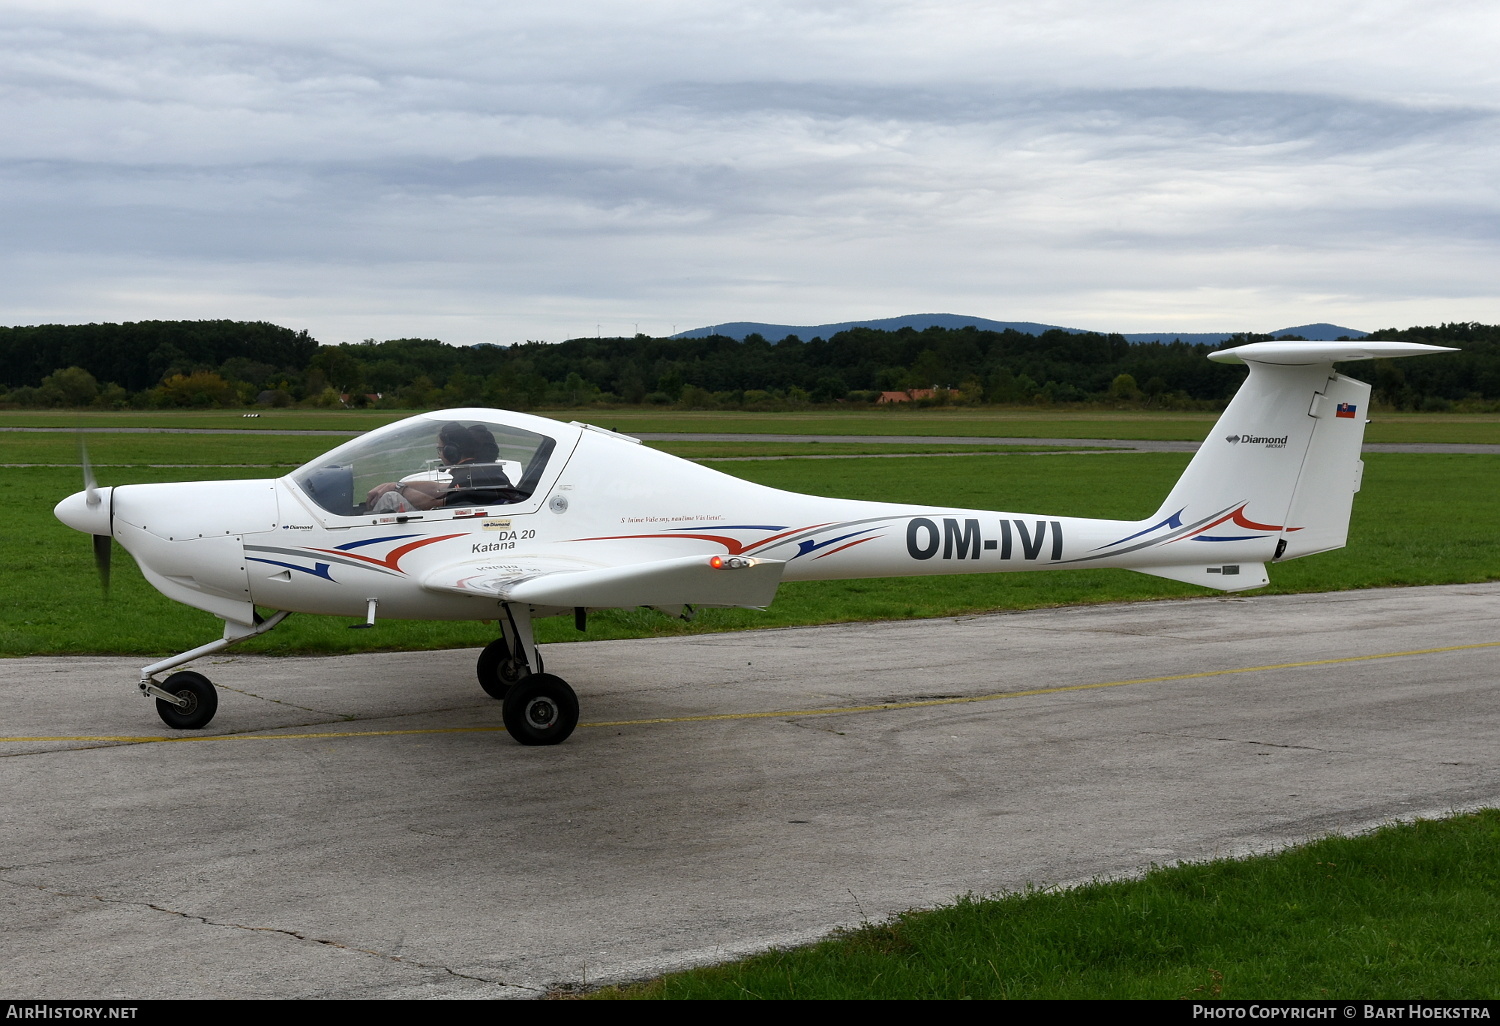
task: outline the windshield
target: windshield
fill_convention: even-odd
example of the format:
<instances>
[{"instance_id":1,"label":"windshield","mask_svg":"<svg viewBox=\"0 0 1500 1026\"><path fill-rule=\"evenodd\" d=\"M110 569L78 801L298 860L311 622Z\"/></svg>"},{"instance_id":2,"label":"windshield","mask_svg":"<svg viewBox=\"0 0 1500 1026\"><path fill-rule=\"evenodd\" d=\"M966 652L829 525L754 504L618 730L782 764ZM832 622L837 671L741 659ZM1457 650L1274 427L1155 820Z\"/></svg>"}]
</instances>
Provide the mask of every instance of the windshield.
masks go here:
<instances>
[{"instance_id":1,"label":"windshield","mask_svg":"<svg viewBox=\"0 0 1500 1026\"><path fill-rule=\"evenodd\" d=\"M557 442L551 437L494 421L414 419L348 444L292 473L292 479L314 502L329 513L346 516L374 513L399 513L523 502L534 492Z\"/></svg>"}]
</instances>

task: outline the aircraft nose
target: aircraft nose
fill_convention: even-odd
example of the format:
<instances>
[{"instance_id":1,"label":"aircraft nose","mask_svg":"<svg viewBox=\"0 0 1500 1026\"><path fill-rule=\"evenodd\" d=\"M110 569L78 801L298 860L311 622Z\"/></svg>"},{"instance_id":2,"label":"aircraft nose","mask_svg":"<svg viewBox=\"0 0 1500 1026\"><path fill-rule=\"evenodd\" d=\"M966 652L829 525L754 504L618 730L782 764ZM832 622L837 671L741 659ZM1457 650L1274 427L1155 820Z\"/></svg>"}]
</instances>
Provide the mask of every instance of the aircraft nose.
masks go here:
<instances>
[{"instance_id":1,"label":"aircraft nose","mask_svg":"<svg viewBox=\"0 0 1500 1026\"><path fill-rule=\"evenodd\" d=\"M54 508L54 515L66 526L87 534L108 536L112 535L111 514L112 487L94 488L95 504L89 505L89 494L86 490L75 493L60 501Z\"/></svg>"}]
</instances>

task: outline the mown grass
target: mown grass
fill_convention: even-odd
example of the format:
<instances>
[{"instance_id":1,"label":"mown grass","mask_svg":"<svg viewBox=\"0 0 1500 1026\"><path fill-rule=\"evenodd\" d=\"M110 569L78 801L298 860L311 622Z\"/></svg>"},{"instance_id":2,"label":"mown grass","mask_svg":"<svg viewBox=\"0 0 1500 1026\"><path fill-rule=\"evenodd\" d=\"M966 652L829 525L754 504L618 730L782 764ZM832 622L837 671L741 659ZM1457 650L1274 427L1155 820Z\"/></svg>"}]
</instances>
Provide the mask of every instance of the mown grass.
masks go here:
<instances>
[{"instance_id":1,"label":"mown grass","mask_svg":"<svg viewBox=\"0 0 1500 1026\"><path fill-rule=\"evenodd\" d=\"M262 473L268 476L279 476L294 468L339 445L344 440L327 436L269 435L90 434L85 437L89 458L96 467L168 465L187 466L241 465L270 467ZM34 464L68 466L80 464L79 439L73 434L0 433L0 465ZM115 476L102 472L97 476L106 483L123 483Z\"/></svg>"},{"instance_id":2,"label":"mown grass","mask_svg":"<svg viewBox=\"0 0 1500 1026\"><path fill-rule=\"evenodd\" d=\"M545 414L564 420L580 419L629 432L781 433L785 434L949 436L1058 438L1099 438L1202 441L1218 418L1217 412L1092 411L1021 409L980 409L959 407L946 409L767 413L720 411L662 413L650 410L577 411ZM1366 430L1366 441L1386 443L1421 442L1500 444L1500 414L1412 414L1381 411L1374 414Z\"/></svg>"},{"instance_id":3,"label":"mown grass","mask_svg":"<svg viewBox=\"0 0 1500 1026\"><path fill-rule=\"evenodd\" d=\"M818 442L785 443L763 442L701 442L654 441L646 443L651 447L690 459L738 457L870 455L966 454L1051 452L1068 451L1057 446L902 443Z\"/></svg>"},{"instance_id":4,"label":"mown grass","mask_svg":"<svg viewBox=\"0 0 1500 1026\"><path fill-rule=\"evenodd\" d=\"M986 900L965 898L946 908L912 913L843 933L821 943L597 992L597 998L740 999L1020 998L1033 999L1492 999L1500 985L1500 942L1489 916L1500 903L1500 812L1487 810L1444 820L1390 826L1363 837L1330 838L1270 856L1155 869L1139 880L1092 884L1064 891L1017 894Z\"/></svg>"},{"instance_id":5,"label":"mown grass","mask_svg":"<svg viewBox=\"0 0 1500 1026\"><path fill-rule=\"evenodd\" d=\"M127 555L117 547L109 602L99 596L88 539L55 521L51 506L80 486L79 470L67 468L7 468L0 494L0 559L7 570L0 578L0 655L54 653L161 653L185 650L220 634L215 618L169 601L147 585ZM1495 510L1500 508L1500 462L1489 456L1380 454L1367 456L1364 490L1357 499L1348 548L1273 567L1271 593L1500 580L1500 537ZM961 459L795 460L719 464L717 469L773 486L818 494L1081 516L1139 518L1154 510L1190 457L1169 454L976 456ZM647 610L602 612L591 617L587 634L578 634L566 618L540 622L537 634L545 642L655 636L853 621L942 616L994 610L1210 594L1203 589L1117 569L787 583L769 611L705 610L690 624ZM275 631L240 647L244 652L285 653L403 650L482 645L494 629L477 623L383 621L373 631L348 631L349 619L296 615ZM189 471L132 466L100 472L103 484L271 476L278 472L248 468L202 467ZM159 436L207 456L228 436Z\"/></svg>"},{"instance_id":6,"label":"mown grass","mask_svg":"<svg viewBox=\"0 0 1500 1026\"><path fill-rule=\"evenodd\" d=\"M1216 414L1050 414L1033 409L1018 411L977 411L970 409L931 409L914 411L759 413L729 411L658 413L650 411L611 411L607 417L596 417L594 422L628 433L676 432L844 435L899 435L917 437L966 436L981 437L1127 438L1201 441L1216 420Z\"/></svg>"},{"instance_id":7,"label":"mown grass","mask_svg":"<svg viewBox=\"0 0 1500 1026\"><path fill-rule=\"evenodd\" d=\"M224 409L220 410L0 410L0 427L102 428L117 427L150 427L186 429L363 431L413 415L417 411L379 410L270 409L254 411L255 416L246 416L243 410Z\"/></svg>"},{"instance_id":8,"label":"mown grass","mask_svg":"<svg viewBox=\"0 0 1500 1026\"><path fill-rule=\"evenodd\" d=\"M629 432L668 432L942 436L1202 440L1218 417L1212 412L990 408L824 410L775 413L732 411L664 411L657 408L597 408L562 411L538 411L539 415L563 421L579 420ZM0 426L217 428L221 429L363 431L412 415L413 411L379 410L264 410L256 418L245 418L240 411L52 411L0 410ZM1419 414L1378 411L1366 431L1367 442L1500 443L1500 414Z\"/></svg>"},{"instance_id":9,"label":"mown grass","mask_svg":"<svg viewBox=\"0 0 1500 1026\"><path fill-rule=\"evenodd\" d=\"M242 435L92 434L85 436L90 460L97 467L166 465L187 466L237 465L279 467L298 467L339 444L340 439L323 436L246 434ZM648 446L688 458L757 456L934 454L992 452L1036 452L1059 451L1057 446L906 444L850 442L828 443L714 442L662 442L648 442ZM78 466L81 450L74 434L0 433L0 466L35 465Z\"/></svg>"},{"instance_id":10,"label":"mown grass","mask_svg":"<svg viewBox=\"0 0 1500 1026\"><path fill-rule=\"evenodd\" d=\"M1375 443L1469 443L1500 444L1500 423L1493 419L1470 419L1447 421L1402 416L1378 415L1366 428L1365 441Z\"/></svg>"}]
</instances>

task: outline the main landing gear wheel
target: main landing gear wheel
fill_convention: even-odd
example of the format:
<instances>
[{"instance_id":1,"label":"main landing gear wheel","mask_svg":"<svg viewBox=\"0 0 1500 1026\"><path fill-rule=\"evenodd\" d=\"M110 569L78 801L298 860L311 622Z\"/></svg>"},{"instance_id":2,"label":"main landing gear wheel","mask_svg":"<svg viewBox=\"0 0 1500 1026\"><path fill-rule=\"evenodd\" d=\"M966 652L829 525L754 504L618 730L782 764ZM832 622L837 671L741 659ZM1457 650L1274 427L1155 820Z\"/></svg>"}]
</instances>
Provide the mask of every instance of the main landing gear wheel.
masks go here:
<instances>
[{"instance_id":1,"label":"main landing gear wheel","mask_svg":"<svg viewBox=\"0 0 1500 1026\"><path fill-rule=\"evenodd\" d=\"M507 730L516 741L523 745L534 746L559 744L571 734L578 722L579 708L576 694L564 680L552 674L538 673L529 675L510 688L504 699L503 718Z\"/></svg>"},{"instance_id":2,"label":"main landing gear wheel","mask_svg":"<svg viewBox=\"0 0 1500 1026\"><path fill-rule=\"evenodd\" d=\"M161 719L170 727L176 729L198 729L208 724L217 711L217 697L216 690L207 677L192 671L183 671L170 675L161 686L162 689L186 701L185 705L179 707L160 699L156 699L156 708Z\"/></svg>"},{"instance_id":3,"label":"main landing gear wheel","mask_svg":"<svg viewBox=\"0 0 1500 1026\"><path fill-rule=\"evenodd\" d=\"M484 690L494 698L504 699L509 689L527 675L527 666L514 658L505 639L499 638L489 644L480 654L476 668L478 680Z\"/></svg>"}]
</instances>

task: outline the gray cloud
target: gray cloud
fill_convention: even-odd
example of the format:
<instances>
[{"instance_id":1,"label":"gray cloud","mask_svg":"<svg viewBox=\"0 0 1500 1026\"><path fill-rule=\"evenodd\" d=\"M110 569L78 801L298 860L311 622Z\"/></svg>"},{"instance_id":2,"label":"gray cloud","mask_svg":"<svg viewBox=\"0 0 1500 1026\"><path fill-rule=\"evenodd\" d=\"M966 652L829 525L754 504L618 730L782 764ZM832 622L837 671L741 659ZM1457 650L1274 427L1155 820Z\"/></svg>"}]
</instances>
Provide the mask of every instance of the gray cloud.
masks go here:
<instances>
[{"instance_id":1,"label":"gray cloud","mask_svg":"<svg viewBox=\"0 0 1500 1026\"><path fill-rule=\"evenodd\" d=\"M713 115L784 112L826 119L850 119L956 125L1022 123L1106 136L1147 124L1163 135L1219 139L1244 146L1317 139L1331 148L1381 146L1496 120L1497 112L1490 108L1421 106L1301 92L1254 92L1188 88L1045 91L966 87L908 88L813 82L671 83L642 92L645 107L666 106Z\"/></svg>"},{"instance_id":2,"label":"gray cloud","mask_svg":"<svg viewBox=\"0 0 1500 1026\"><path fill-rule=\"evenodd\" d=\"M602 319L654 322L651 331L736 318L802 323L930 309L1126 329L1261 326L1319 320L1359 323L1500 316L1495 75L1471 39L1492 15L1470 3L1395 4L1378 24L1346 4L1315 15L1276 5L1255 19L1162 0L1130 7L1073 0L996 7L955 1L869 5L571 4L547 13L458 4L418 15L400 5L14 5L0 13L0 108L9 130L0 147L0 322L254 313L338 339L381 334L381 324L462 341L564 336Z\"/></svg>"}]
</instances>

